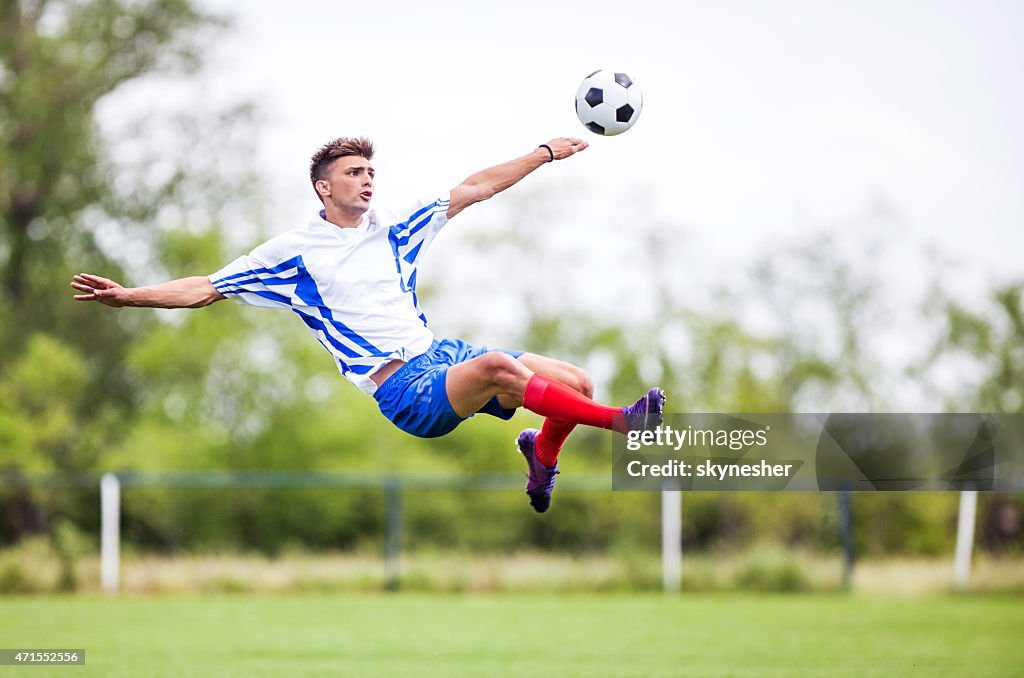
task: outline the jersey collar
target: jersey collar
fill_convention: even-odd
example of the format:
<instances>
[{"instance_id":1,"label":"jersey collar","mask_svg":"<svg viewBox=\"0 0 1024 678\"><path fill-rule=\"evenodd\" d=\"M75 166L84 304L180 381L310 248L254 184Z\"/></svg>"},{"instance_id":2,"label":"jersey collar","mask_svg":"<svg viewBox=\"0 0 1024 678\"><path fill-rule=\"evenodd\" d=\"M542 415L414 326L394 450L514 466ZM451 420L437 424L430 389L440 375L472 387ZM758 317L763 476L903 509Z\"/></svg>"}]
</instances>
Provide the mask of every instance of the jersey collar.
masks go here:
<instances>
[{"instance_id":1,"label":"jersey collar","mask_svg":"<svg viewBox=\"0 0 1024 678\"><path fill-rule=\"evenodd\" d=\"M377 218L374 210L370 210L366 213L358 226L354 228L341 228L334 224L326 220L326 210L320 209L311 221L311 225L323 227L343 237L348 237L365 234L370 228L377 223Z\"/></svg>"}]
</instances>

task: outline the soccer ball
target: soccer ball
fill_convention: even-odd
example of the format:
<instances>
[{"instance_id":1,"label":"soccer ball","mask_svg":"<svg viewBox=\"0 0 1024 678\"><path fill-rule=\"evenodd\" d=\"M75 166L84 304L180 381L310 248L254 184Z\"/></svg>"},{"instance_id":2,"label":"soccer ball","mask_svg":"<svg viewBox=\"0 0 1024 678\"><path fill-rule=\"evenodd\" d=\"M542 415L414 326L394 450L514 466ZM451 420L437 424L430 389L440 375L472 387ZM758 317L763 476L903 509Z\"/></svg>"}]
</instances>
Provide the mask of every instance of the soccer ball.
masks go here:
<instances>
[{"instance_id":1,"label":"soccer ball","mask_svg":"<svg viewBox=\"0 0 1024 678\"><path fill-rule=\"evenodd\" d=\"M626 73L598 70L585 77L575 96L576 112L581 122L591 131L599 135L612 136L624 132L634 125L642 111L642 91Z\"/></svg>"}]
</instances>

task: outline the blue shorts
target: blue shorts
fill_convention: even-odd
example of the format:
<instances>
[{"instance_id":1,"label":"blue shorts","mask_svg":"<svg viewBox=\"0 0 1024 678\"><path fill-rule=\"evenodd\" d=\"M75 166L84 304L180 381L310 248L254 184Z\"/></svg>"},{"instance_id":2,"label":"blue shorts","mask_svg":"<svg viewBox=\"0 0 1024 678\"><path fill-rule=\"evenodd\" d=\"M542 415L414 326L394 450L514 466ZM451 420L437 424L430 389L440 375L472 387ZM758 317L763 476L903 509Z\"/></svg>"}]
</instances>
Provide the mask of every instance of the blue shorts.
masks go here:
<instances>
[{"instance_id":1,"label":"blue shorts","mask_svg":"<svg viewBox=\"0 0 1024 678\"><path fill-rule=\"evenodd\" d=\"M382 413L400 429L415 436L427 438L443 436L455 429L463 420L453 410L446 393L446 373L451 366L470 360L490 351L486 346L475 347L457 339L443 339L434 341L427 353L414 357L396 371L373 393ZM508 420L516 411L502 408L495 396L477 411ZM499 350L516 358L522 355L522 351Z\"/></svg>"}]
</instances>

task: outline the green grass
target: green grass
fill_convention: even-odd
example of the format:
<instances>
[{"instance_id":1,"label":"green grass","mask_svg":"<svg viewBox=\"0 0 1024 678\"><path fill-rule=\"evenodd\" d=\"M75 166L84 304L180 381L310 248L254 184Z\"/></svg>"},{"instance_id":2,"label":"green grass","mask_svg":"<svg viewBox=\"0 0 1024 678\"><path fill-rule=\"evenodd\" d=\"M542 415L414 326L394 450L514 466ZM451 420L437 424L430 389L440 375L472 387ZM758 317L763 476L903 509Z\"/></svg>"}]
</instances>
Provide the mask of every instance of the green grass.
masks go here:
<instances>
[{"instance_id":1,"label":"green grass","mask_svg":"<svg viewBox=\"0 0 1024 678\"><path fill-rule=\"evenodd\" d=\"M0 647L86 648L86 667L0 667L0 675L53 676L529 676L1019 676L1024 668L1024 602L1018 597L977 596L900 599L830 595L685 594L673 600L659 595L329 595L308 594L106 598L98 596L0 598Z\"/></svg>"}]
</instances>

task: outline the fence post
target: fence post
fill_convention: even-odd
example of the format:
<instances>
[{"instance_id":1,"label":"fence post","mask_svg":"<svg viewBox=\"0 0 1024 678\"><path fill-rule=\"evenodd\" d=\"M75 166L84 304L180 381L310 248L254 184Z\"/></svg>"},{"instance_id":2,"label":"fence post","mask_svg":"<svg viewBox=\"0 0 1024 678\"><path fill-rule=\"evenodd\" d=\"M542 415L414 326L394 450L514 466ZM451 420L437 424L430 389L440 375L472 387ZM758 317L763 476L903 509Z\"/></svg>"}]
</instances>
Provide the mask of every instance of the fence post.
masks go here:
<instances>
[{"instance_id":1,"label":"fence post","mask_svg":"<svg viewBox=\"0 0 1024 678\"><path fill-rule=\"evenodd\" d=\"M107 473L102 476L100 484L101 504L101 588L108 593L116 593L119 588L119 562L120 484L116 476L111 473Z\"/></svg>"},{"instance_id":2,"label":"fence post","mask_svg":"<svg viewBox=\"0 0 1024 678\"><path fill-rule=\"evenodd\" d=\"M662 501L662 559L663 585L665 593L676 593L680 590L682 563L681 540L682 531L681 510L681 493L678 482L674 479L665 479L661 493Z\"/></svg>"},{"instance_id":3,"label":"fence post","mask_svg":"<svg viewBox=\"0 0 1024 678\"><path fill-rule=\"evenodd\" d=\"M401 557L402 489L401 480L398 476L392 475L386 481L385 499L386 503L384 556L386 574L384 587L388 590L398 590L401 582Z\"/></svg>"},{"instance_id":4,"label":"fence post","mask_svg":"<svg viewBox=\"0 0 1024 678\"><path fill-rule=\"evenodd\" d=\"M847 490L839 490L837 494L837 516L840 538L843 554L842 581L844 590L850 590L852 586L852 579L856 556L856 552L853 523L852 502L851 492Z\"/></svg>"},{"instance_id":5,"label":"fence post","mask_svg":"<svg viewBox=\"0 0 1024 678\"><path fill-rule=\"evenodd\" d=\"M966 588L969 582L976 516L977 496L977 490L965 490L960 493L960 501L954 567L954 579L956 587L961 589Z\"/></svg>"}]
</instances>

